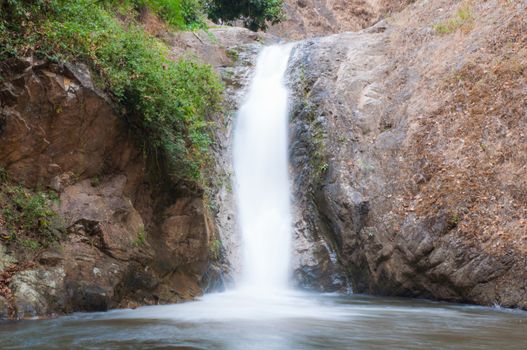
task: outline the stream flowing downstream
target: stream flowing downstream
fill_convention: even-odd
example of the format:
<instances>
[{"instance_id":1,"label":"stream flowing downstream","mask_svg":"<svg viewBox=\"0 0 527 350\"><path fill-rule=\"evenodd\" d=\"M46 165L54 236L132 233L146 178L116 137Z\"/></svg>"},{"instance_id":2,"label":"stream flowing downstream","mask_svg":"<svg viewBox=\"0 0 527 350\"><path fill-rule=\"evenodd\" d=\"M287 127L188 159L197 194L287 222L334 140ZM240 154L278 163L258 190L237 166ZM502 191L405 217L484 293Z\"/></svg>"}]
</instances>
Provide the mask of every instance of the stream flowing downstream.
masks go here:
<instances>
[{"instance_id":1,"label":"stream flowing downstream","mask_svg":"<svg viewBox=\"0 0 527 350\"><path fill-rule=\"evenodd\" d=\"M292 231L288 169L288 92L283 81L292 45L267 47L260 54L252 83L245 102L238 114L234 138L235 191L242 239L243 267L235 289L222 293L205 295L197 301L176 305L141 307L135 310L116 310L104 313L81 313L50 320L0 323L0 349L224 349L228 350L279 349L461 349L516 350L527 349L527 313L523 312L405 299L368 297L359 295L316 294L297 291L289 287Z\"/></svg>"}]
</instances>

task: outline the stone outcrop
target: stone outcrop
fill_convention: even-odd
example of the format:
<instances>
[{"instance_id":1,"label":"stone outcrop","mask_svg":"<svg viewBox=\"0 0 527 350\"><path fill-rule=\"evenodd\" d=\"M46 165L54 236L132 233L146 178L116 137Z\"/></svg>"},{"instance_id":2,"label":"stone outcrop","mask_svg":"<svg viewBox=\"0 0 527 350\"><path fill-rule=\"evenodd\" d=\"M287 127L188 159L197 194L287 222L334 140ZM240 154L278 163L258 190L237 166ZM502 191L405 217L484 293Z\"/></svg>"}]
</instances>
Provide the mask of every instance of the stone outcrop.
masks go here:
<instances>
[{"instance_id":1,"label":"stone outcrop","mask_svg":"<svg viewBox=\"0 0 527 350\"><path fill-rule=\"evenodd\" d=\"M521 2L488 1L484 3L444 1L418 1L399 14L364 31L340 34L299 43L290 63L290 83L294 96L291 125L291 156L295 195L299 212L296 234L315 241L321 238L335 251L342 279L349 278L354 292L429 298L460 302L527 308L527 225L525 219L527 200L526 188L527 68L526 4ZM316 278L310 284L316 287L320 279Z\"/></svg>"},{"instance_id":2,"label":"stone outcrop","mask_svg":"<svg viewBox=\"0 0 527 350\"><path fill-rule=\"evenodd\" d=\"M2 301L2 315L20 318L76 311L93 311L125 306L174 302L190 299L202 293L202 284L208 268L208 243L212 233L207 222L208 213L203 203L201 194L182 184L150 181L146 173L146 162L136 145L124 119L107 97L94 87L88 70L79 65L58 65L28 60L10 60L2 63L0 119L0 164L12 180L27 187L53 190L60 199L55 209L60 214L66 231L62 240L48 248L30 252L9 241L0 241L0 272L30 259L33 263L7 277L7 295L12 296L10 302Z\"/></svg>"},{"instance_id":3,"label":"stone outcrop","mask_svg":"<svg viewBox=\"0 0 527 350\"><path fill-rule=\"evenodd\" d=\"M400 11L414 0L285 0L285 20L278 24L271 26L269 31L281 37L296 40L348 31L357 31L370 26L392 13Z\"/></svg>"},{"instance_id":4,"label":"stone outcrop","mask_svg":"<svg viewBox=\"0 0 527 350\"><path fill-rule=\"evenodd\" d=\"M94 84L89 70L81 65L59 65L30 60L11 60L0 63L3 79L0 83L0 166L12 180L29 188L38 188L55 192L60 198L54 209L60 214L66 232L59 244L33 252L21 248L18 244L0 240L0 318L19 318L152 304L177 302L191 299L207 291L222 290L236 274L239 241L234 216L234 202L231 183L230 139L234 113L243 97L257 54L263 43L275 41L275 37L241 28L223 27L212 29L208 32L172 33L157 19L144 20L146 29L163 39L172 49L171 54L174 59L191 56L213 65L226 83L225 114L214 116L217 127L212 151L215 163L207 177L210 183L205 194L192 183L175 182L170 177L149 176L148 165L121 111ZM6 231L5 223L0 215L0 235ZM23 265L28 259L35 262L27 266Z\"/></svg>"}]
</instances>

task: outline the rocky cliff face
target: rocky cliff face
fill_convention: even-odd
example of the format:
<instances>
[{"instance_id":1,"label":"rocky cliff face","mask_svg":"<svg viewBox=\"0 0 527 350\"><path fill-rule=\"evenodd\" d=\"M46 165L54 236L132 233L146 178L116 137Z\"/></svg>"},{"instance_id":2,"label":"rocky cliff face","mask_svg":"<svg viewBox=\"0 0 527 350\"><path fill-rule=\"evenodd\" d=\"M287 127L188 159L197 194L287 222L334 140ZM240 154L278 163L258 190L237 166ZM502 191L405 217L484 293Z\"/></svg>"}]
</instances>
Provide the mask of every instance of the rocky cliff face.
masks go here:
<instances>
[{"instance_id":1,"label":"rocky cliff face","mask_svg":"<svg viewBox=\"0 0 527 350\"><path fill-rule=\"evenodd\" d=\"M357 31L370 26L383 18L401 10L414 0L285 0L285 7L286 19L281 23L271 26L270 32L284 38L296 40L312 37L328 35L348 31Z\"/></svg>"},{"instance_id":2,"label":"rocky cliff face","mask_svg":"<svg viewBox=\"0 0 527 350\"><path fill-rule=\"evenodd\" d=\"M320 237L336 251L341 269L337 274L350 279L354 292L419 297L492 305L527 308L527 195L526 191L527 65L526 5L522 2L487 1L483 3L443 1L420 1L390 19L358 33L346 33L299 43L290 66L291 84L294 96L291 126L292 134L291 154L295 194L302 224L296 231L308 237Z\"/></svg>"},{"instance_id":3,"label":"rocky cliff face","mask_svg":"<svg viewBox=\"0 0 527 350\"><path fill-rule=\"evenodd\" d=\"M11 60L2 63L1 103L0 116L1 130L0 165L12 180L29 188L40 188L55 193L58 198L54 208L62 218L63 238L45 248L22 248L15 241L23 241L23 232L9 232L5 217L1 222L2 237L0 261L4 271L11 269L13 273L5 273L2 281L4 288L1 315L18 318L67 312L105 310L113 307L172 302L191 298L201 293L200 286L207 269L209 231L207 227L206 213L200 194L180 184L152 182L146 174L146 164L123 118L108 99L94 87L89 72L81 66L61 66L33 61Z\"/></svg>"}]
</instances>

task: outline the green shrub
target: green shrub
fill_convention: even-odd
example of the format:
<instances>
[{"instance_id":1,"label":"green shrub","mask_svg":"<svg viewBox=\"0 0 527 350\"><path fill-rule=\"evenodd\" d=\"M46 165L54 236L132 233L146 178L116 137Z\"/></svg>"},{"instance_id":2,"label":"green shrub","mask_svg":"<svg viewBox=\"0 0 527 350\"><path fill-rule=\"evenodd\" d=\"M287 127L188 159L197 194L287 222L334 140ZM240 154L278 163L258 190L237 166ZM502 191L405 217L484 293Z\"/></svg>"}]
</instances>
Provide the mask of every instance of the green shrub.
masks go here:
<instances>
[{"instance_id":1,"label":"green shrub","mask_svg":"<svg viewBox=\"0 0 527 350\"><path fill-rule=\"evenodd\" d=\"M151 159L165 163L169 171L178 178L200 181L201 171L207 163L210 132L207 117L220 110L222 86L218 77L209 65L202 64L192 59L185 59L176 62L168 58L169 50L164 44L146 33L141 26L132 19L125 21L116 19L116 3L120 3L120 10L132 11L125 2L113 1L81 0L73 1L58 0L34 1L11 0L5 3L0 16L5 34L0 37L0 58L15 55L24 56L32 53L56 61L70 60L86 62L101 76L107 90L119 104L125 107L127 119L135 133L137 139ZM177 1L143 0L146 4L158 6L157 10L176 21Z\"/></svg>"},{"instance_id":2,"label":"green shrub","mask_svg":"<svg viewBox=\"0 0 527 350\"><path fill-rule=\"evenodd\" d=\"M41 246L39 242L35 240L31 239L22 239L20 242L21 245L26 248L33 250L37 250Z\"/></svg>"},{"instance_id":3,"label":"green shrub","mask_svg":"<svg viewBox=\"0 0 527 350\"><path fill-rule=\"evenodd\" d=\"M23 187L16 185L5 184L0 188L1 192L0 202L2 206L0 213L4 220L6 227L10 233L10 239L17 240L17 233L21 231L34 235L43 245L47 245L51 242L60 239L61 233L64 229L62 221L56 212L51 208L50 204L52 199L44 192L39 192L33 193Z\"/></svg>"},{"instance_id":4,"label":"green shrub","mask_svg":"<svg viewBox=\"0 0 527 350\"><path fill-rule=\"evenodd\" d=\"M443 22L433 25L434 30L438 33L442 35L450 34L462 27L472 23L473 17L469 8L463 7L458 10L455 17L447 20Z\"/></svg>"},{"instance_id":5,"label":"green shrub","mask_svg":"<svg viewBox=\"0 0 527 350\"><path fill-rule=\"evenodd\" d=\"M215 239L209 242L209 257L213 260L218 260L221 258L221 254L222 246L221 241L217 239Z\"/></svg>"},{"instance_id":6,"label":"green shrub","mask_svg":"<svg viewBox=\"0 0 527 350\"><path fill-rule=\"evenodd\" d=\"M144 227L141 227L138 232L136 238L132 243L133 246L138 247L144 246L146 243L146 233Z\"/></svg>"},{"instance_id":7,"label":"green shrub","mask_svg":"<svg viewBox=\"0 0 527 350\"><path fill-rule=\"evenodd\" d=\"M143 7L147 7L173 27L180 29L199 29L206 28L205 22L204 7L201 0L128 0L136 9L140 9ZM113 0L112 3L117 2Z\"/></svg>"},{"instance_id":8,"label":"green shrub","mask_svg":"<svg viewBox=\"0 0 527 350\"><path fill-rule=\"evenodd\" d=\"M205 23L205 10L203 2L200 0L182 0L181 5L182 13L185 24L187 28L191 29L195 29L199 28L204 29L207 27Z\"/></svg>"},{"instance_id":9,"label":"green shrub","mask_svg":"<svg viewBox=\"0 0 527 350\"><path fill-rule=\"evenodd\" d=\"M242 20L247 28L255 31L260 29L265 30L268 23L277 23L284 19L283 0L206 0L209 18L216 22L221 20L226 21Z\"/></svg>"}]
</instances>

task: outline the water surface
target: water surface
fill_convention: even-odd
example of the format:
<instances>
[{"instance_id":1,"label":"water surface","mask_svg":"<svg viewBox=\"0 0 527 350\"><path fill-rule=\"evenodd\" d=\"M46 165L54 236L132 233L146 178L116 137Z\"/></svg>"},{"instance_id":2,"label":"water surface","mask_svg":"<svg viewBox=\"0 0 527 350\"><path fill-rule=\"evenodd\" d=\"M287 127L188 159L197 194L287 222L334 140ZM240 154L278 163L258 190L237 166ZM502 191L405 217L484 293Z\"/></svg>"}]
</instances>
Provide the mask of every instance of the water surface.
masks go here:
<instances>
[{"instance_id":1,"label":"water surface","mask_svg":"<svg viewBox=\"0 0 527 350\"><path fill-rule=\"evenodd\" d=\"M261 296L252 299L237 292L206 296L202 301L176 305L145 307L134 310L118 310L105 313L79 314L45 321L25 321L0 324L0 349L212 349L247 350L260 349L357 349L467 349L518 350L527 349L527 312L505 310L403 299L393 299L358 296L323 295L294 293L266 298Z\"/></svg>"}]
</instances>

